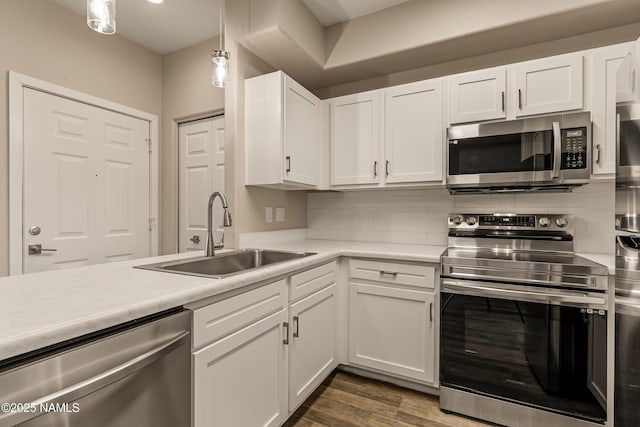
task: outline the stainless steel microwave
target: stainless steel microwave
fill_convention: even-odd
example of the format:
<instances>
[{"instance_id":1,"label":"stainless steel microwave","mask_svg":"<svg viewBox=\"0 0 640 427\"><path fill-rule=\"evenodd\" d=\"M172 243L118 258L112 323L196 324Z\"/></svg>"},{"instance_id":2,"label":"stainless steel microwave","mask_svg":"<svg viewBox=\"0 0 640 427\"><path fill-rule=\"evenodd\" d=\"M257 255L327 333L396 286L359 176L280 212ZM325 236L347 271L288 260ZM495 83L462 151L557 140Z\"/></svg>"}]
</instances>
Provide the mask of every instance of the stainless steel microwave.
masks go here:
<instances>
[{"instance_id":1,"label":"stainless steel microwave","mask_svg":"<svg viewBox=\"0 0 640 427\"><path fill-rule=\"evenodd\" d=\"M446 184L451 193L474 192L495 192L547 190L552 191L566 191L576 186L588 183L590 178L591 128L590 112L575 113L497 122L451 126L448 131L447 168Z\"/></svg>"}]
</instances>

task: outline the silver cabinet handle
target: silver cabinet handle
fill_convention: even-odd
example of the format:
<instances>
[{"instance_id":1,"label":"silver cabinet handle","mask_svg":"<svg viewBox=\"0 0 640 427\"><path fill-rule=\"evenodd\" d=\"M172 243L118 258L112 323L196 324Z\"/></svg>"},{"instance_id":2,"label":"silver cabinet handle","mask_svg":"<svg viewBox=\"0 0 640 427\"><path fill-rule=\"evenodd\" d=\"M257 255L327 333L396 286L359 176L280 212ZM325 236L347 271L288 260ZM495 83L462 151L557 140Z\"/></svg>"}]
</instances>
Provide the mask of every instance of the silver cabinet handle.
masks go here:
<instances>
[{"instance_id":1,"label":"silver cabinet handle","mask_svg":"<svg viewBox=\"0 0 640 427\"><path fill-rule=\"evenodd\" d=\"M373 171L374 177L377 177L377 161L374 161L373 167Z\"/></svg>"},{"instance_id":2,"label":"silver cabinet handle","mask_svg":"<svg viewBox=\"0 0 640 427\"><path fill-rule=\"evenodd\" d=\"M430 303L429 308L430 318L430 322L433 322L433 303Z\"/></svg>"},{"instance_id":3,"label":"silver cabinet handle","mask_svg":"<svg viewBox=\"0 0 640 427\"><path fill-rule=\"evenodd\" d=\"M501 93L502 112L506 111L505 110L505 93L503 90Z\"/></svg>"},{"instance_id":4,"label":"silver cabinet handle","mask_svg":"<svg viewBox=\"0 0 640 427\"><path fill-rule=\"evenodd\" d=\"M601 156L601 146L600 144L596 144L596 163L599 164L600 164Z\"/></svg>"},{"instance_id":5,"label":"silver cabinet handle","mask_svg":"<svg viewBox=\"0 0 640 427\"><path fill-rule=\"evenodd\" d=\"M286 171L287 173L291 172L291 158L290 156L286 156L285 158L287 163Z\"/></svg>"},{"instance_id":6,"label":"silver cabinet handle","mask_svg":"<svg viewBox=\"0 0 640 427\"><path fill-rule=\"evenodd\" d=\"M299 317L297 316L293 316L294 328L293 336L294 338L298 338L299 336Z\"/></svg>"},{"instance_id":7,"label":"silver cabinet handle","mask_svg":"<svg viewBox=\"0 0 640 427\"><path fill-rule=\"evenodd\" d=\"M522 90L520 89L518 89L518 107L521 111L522 107Z\"/></svg>"},{"instance_id":8,"label":"silver cabinet handle","mask_svg":"<svg viewBox=\"0 0 640 427\"><path fill-rule=\"evenodd\" d=\"M389 163L391 163L387 160L386 159L385 166L385 176L389 177Z\"/></svg>"},{"instance_id":9,"label":"silver cabinet handle","mask_svg":"<svg viewBox=\"0 0 640 427\"><path fill-rule=\"evenodd\" d=\"M100 389L140 370L170 353L182 345L184 340L189 336L190 332L186 331L176 336L165 343L113 368L99 374L86 380L82 381L38 399L31 402L30 407L40 407L40 405L45 405L61 403L68 403L90 394ZM11 426L22 423L44 414L41 412L37 411L35 412L14 412L0 413L0 427Z\"/></svg>"},{"instance_id":10,"label":"silver cabinet handle","mask_svg":"<svg viewBox=\"0 0 640 427\"><path fill-rule=\"evenodd\" d=\"M636 72L635 68L632 72L632 85L631 89L632 93L635 92L636 78Z\"/></svg>"},{"instance_id":11,"label":"silver cabinet handle","mask_svg":"<svg viewBox=\"0 0 640 427\"><path fill-rule=\"evenodd\" d=\"M289 343L289 323L287 322L283 322L283 327L285 330L285 332L283 342L284 345L288 345Z\"/></svg>"},{"instance_id":12,"label":"silver cabinet handle","mask_svg":"<svg viewBox=\"0 0 640 427\"><path fill-rule=\"evenodd\" d=\"M553 133L554 155L553 166L553 170L552 177L557 179L560 175L561 159L561 139L560 122L553 122L552 125Z\"/></svg>"},{"instance_id":13,"label":"silver cabinet handle","mask_svg":"<svg viewBox=\"0 0 640 427\"><path fill-rule=\"evenodd\" d=\"M188 239L191 241L195 244L198 244L200 241L200 236L198 235L193 235L192 238Z\"/></svg>"},{"instance_id":14,"label":"silver cabinet handle","mask_svg":"<svg viewBox=\"0 0 640 427\"><path fill-rule=\"evenodd\" d=\"M393 277L394 278L396 278L398 273L396 272L389 272L382 270L379 271L380 276L387 275L389 275Z\"/></svg>"},{"instance_id":15,"label":"silver cabinet handle","mask_svg":"<svg viewBox=\"0 0 640 427\"><path fill-rule=\"evenodd\" d=\"M28 245L28 254L31 255L38 255L42 253L43 252L55 252L58 250L56 249L42 248L42 244L32 244Z\"/></svg>"}]
</instances>

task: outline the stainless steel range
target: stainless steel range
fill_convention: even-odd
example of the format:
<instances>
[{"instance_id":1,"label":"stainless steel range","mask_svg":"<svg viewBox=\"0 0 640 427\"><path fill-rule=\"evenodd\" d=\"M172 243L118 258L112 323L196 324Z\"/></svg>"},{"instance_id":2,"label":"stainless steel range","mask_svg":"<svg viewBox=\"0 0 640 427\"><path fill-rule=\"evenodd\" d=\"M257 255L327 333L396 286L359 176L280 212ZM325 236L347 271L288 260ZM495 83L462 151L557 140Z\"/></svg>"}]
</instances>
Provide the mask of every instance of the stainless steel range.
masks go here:
<instances>
[{"instance_id":1,"label":"stainless steel range","mask_svg":"<svg viewBox=\"0 0 640 427\"><path fill-rule=\"evenodd\" d=\"M530 214L453 214L449 216L449 247L441 258L441 305L440 404L442 409L508 426L568 426L602 425L606 420L608 268L575 255L573 241L574 222L572 215Z\"/></svg>"}]
</instances>

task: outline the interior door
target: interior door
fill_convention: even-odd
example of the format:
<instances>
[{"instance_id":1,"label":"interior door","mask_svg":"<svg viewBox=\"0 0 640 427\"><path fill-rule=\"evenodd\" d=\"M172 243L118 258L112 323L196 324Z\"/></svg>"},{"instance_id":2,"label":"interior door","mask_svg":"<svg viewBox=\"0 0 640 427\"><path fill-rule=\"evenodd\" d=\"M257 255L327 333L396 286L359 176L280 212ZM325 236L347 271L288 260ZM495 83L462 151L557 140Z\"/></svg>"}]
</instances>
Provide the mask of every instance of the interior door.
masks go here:
<instances>
[{"instance_id":1,"label":"interior door","mask_svg":"<svg viewBox=\"0 0 640 427\"><path fill-rule=\"evenodd\" d=\"M26 273L145 257L150 255L149 213L150 209L149 153L148 144L150 125L147 121L35 90L24 89L24 177L23 210L23 271Z\"/></svg>"},{"instance_id":2,"label":"interior door","mask_svg":"<svg viewBox=\"0 0 640 427\"><path fill-rule=\"evenodd\" d=\"M179 252L204 250L207 227L207 205L210 194L214 191L224 192L224 116L217 116L196 121L184 123L179 126ZM216 205L213 212L213 227L220 230L214 234L214 241L219 242L222 235L222 210Z\"/></svg>"}]
</instances>

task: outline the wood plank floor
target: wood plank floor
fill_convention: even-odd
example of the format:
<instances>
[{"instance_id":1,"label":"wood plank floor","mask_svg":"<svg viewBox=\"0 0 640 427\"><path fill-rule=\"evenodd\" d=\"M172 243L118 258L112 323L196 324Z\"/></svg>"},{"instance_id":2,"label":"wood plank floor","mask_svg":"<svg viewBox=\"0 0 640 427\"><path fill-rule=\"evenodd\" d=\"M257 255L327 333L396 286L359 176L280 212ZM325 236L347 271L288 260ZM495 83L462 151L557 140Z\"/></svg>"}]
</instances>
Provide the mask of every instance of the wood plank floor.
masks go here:
<instances>
[{"instance_id":1,"label":"wood plank floor","mask_svg":"<svg viewBox=\"0 0 640 427\"><path fill-rule=\"evenodd\" d=\"M414 426L445 427L473 427L488 426L486 424L465 418L444 413L440 411L437 397L402 388L397 386L339 371L334 371L288 420L283 427L380 427L397 426L401 427Z\"/></svg>"}]
</instances>

